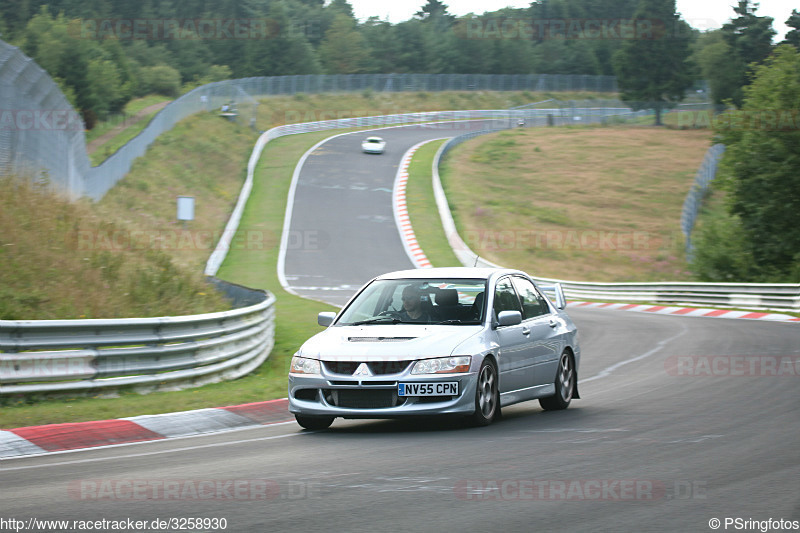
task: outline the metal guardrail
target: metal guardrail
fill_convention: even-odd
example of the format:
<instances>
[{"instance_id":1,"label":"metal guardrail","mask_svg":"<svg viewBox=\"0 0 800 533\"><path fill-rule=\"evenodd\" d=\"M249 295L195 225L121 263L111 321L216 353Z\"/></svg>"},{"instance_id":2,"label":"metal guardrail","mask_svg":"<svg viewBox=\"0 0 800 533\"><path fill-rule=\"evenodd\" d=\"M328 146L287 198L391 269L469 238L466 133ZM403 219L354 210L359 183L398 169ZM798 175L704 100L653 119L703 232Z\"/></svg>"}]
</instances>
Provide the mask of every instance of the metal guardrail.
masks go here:
<instances>
[{"instance_id":1,"label":"metal guardrail","mask_svg":"<svg viewBox=\"0 0 800 533\"><path fill-rule=\"evenodd\" d=\"M274 343L274 296L269 293L242 288L215 280L227 292L247 292L247 298L256 299L257 303L227 311L197 315L170 317L115 319L10 321L0 320L0 395L76 391L101 391L127 387L143 391L199 385L242 376L257 368L268 356Z\"/></svg>"},{"instance_id":2,"label":"metal guardrail","mask_svg":"<svg viewBox=\"0 0 800 533\"><path fill-rule=\"evenodd\" d=\"M544 283L560 282L568 298L608 301L641 302L653 302L665 304L682 304L790 311L800 311L800 284L716 283L693 282L623 283L590 283L537 278Z\"/></svg>"},{"instance_id":3,"label":"metal guardrail","mask_svg":"<svg viewBox=\"0 0 800 533\"><path fill-rule=\"evenodd\" d=\"M546 278L533 278L543 284L560 283L567 297L571 299L584 299L605 301L644 302L732 307L762 310L800 311L800 284L725 283L683 282L600 283L571 281ZM498 130L486 130L479 132L473 132L452 138L441 146L434 158L432 171L434 194L447 239L456 256L464 266L496 267L500 266L481 257L470 249L460 236L453 220L439 174L441 164L446 154L455 146L469 139ZM712 156L718 157L723 150L717 147Z\"/></svg>"}]
</instances>

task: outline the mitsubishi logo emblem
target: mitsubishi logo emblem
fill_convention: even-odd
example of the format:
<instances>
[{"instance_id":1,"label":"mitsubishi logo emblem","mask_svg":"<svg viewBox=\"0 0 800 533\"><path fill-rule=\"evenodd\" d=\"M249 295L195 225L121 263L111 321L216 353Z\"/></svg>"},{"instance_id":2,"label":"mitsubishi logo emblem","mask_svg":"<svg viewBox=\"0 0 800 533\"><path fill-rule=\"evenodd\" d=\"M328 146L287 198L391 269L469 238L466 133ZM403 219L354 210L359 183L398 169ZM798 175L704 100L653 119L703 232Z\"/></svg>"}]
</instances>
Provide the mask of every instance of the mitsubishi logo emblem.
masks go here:
<instances>
[{"instance_id":1,"label":"mitsubishi logo emblem","mask_svg":"<svg viewBox=\"0 0 800 533\"><path fill-rule=\"evenodd\" d=\"M354 373L353 375L356 376L372 376L372 374L368 367L369 366L365 363L361 363L357 368Z\"/></svg>"}]
</instances>

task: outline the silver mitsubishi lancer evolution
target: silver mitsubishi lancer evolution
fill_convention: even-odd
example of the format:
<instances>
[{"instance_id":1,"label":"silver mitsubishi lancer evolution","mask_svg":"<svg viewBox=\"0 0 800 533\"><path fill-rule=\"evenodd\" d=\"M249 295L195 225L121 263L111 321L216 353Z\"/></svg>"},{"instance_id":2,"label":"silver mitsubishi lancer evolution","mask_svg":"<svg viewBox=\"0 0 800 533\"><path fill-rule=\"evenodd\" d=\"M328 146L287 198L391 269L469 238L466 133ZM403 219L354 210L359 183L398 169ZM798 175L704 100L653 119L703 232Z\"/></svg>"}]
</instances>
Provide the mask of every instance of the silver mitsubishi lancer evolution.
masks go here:
<instances>
[{"instance_id":1,"label":"silver mitsubishi lancer evolution","mask_svg":"<svg viewBox=\"0 0 800 533\"><path fill-rule=\"evenodd\" d=\"M394 272L377 277L365 285L339 313L319 313L318 324L327 328L306 341L292 358L288 381L289 409L304 429L325 429L337 418L392 418L405 416L462 415L474 425L489 425L498 415L501 407L537 398L545 410L565 409L578 394L577 379L580 357L576 327L564 310L566 303L560 284L553 285L554 301L524 272L507 269L464 268L436 268Z\"/></svg>"}]
</instances>

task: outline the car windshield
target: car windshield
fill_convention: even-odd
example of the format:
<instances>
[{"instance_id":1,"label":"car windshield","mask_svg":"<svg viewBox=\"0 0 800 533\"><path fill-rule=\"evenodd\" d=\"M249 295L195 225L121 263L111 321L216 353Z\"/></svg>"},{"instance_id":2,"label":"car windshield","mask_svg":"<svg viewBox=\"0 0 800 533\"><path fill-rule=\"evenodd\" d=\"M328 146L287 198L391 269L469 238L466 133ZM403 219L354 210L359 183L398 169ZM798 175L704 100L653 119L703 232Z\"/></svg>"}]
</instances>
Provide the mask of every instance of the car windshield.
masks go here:
<instances>
[{"instance_id":1,"label":"car windshield","mask_svg":"<svg viewBox=\"0 0 800 533\"><path fill-rule=\"evenodd\" d=\"M485 304L486 279L456 279L436 278L434 279L398 279L374 281L361 292L348 306L337 321L337 325L356 325L412 323L419 324L475 325L482 323L485 311Z\"/></svg>"}]
</instances>

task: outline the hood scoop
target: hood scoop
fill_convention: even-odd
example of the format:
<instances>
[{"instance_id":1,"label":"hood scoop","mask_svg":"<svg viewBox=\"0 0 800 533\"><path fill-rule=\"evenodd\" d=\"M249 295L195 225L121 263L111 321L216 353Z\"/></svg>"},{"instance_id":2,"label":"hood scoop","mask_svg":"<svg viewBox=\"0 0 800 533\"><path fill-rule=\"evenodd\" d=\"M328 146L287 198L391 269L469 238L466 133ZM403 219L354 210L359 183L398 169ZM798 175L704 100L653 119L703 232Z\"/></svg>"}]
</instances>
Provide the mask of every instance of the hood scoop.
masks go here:
<instances>
[{"instance_id":1,"label":"hood scoop","mask_svg":"<svg viewBox=\"0 0 800 533\"><path fill-rule=\"evenodd\" d=\"M353 342L403 342L415 339L417 337L348 337L348 341Z\"/></svg>"}]
</instances>

